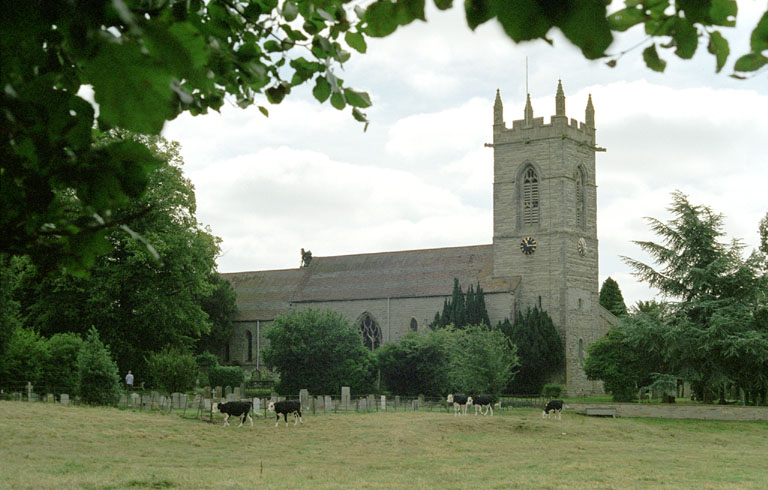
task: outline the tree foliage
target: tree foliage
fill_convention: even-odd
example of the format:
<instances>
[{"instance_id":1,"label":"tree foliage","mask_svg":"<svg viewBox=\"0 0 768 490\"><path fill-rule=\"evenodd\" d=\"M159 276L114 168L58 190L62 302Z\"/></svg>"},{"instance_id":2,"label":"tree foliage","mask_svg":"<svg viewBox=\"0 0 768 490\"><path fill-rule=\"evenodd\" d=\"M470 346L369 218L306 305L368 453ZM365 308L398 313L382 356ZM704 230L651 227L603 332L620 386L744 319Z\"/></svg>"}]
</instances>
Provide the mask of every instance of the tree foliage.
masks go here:
<instances>
[{"instance_id":1,"label":"tree foliage","mask_svg":"<svg viewBox=\"0 0 768 490\"><path fill-rule=\"evenodd\" d=\"M162 351L149 354L148 365L148 371L156 385L162 388L168 393L181 392L185 392L193 388L197 379L199 370L195 356L178 348L167 348Z\"/></svg>"},{"instance_id":2,"label":"tree foliage","mask_svg":"<svg viewBox=\"0 0 768 490\"><path fill-rule=\"evenodd\" d=\"M126 224L119 211L141 196L158 161L145 146L135 140L115 140L106 145L96 145L91 131L96 123L102 128L120 128L146 134L159 134L165 122L188 110L193 115L219 109L228 98L243 108L262 100L278 105L297 85L310 84L317 99L339 109L350 107L356 120L367 121L363 110L371 104L368 94L347 87L336 71L351 55L347 48L365 53L366 43L350 3L345 0L256 0L173 0L162 2L140 0L48 2L5 2L0 23L0 103L3 129L0 133L0 205L4 211L0 217L0 253L31 254L36 264L61 265L75 271L90 267L95 257L109 250L107 230ZM91 86L99 111L78 94L85 85ZM266 116L268 109L258 106Z\"/></svg>"},{"instance_id":3,"label":"tree foliage","mask_svg":"<svg viewBox=\"0 0 768 490\"><path fill-rule=\"evenodd\" d=\"M121 384L117 366L111 356L109 347L102 342L96 329L91 327L77 356L78 391L80 398L84 403L98 405L113 405L117 402L121 393Z\"/></svg>"},{"instance_id":4,"label":"tree foliage","mask_svg":"<svg viewBox=\"0 0 768 490\"><path fill-rule=\"evenodd\" d=\"M608 277L604 282L599 293L599 304L619 318L627 314L627 309L621 291L617 282L610 277Z\"/></svg>"},{"instance_id":5,"label":"tree foliage","mask_svg":"<svg viewBox=\"0 0 768 490\"><path fill-rule=\"evenodd\" d=\"M47 273L28 261L21 261L16 297L20 304L23 322L47 337L64 331L85 334L91 325L96 325L103 340L110 344L122 372L132 370L140 379L149 379L145 358L147 352L158 352L169 346L192 348L204 335L203 342L215 343L228 334L235 296L228 284L215 273L218 239L197 221L194 190L190 181L183 177L178 145L155 137L138 136L123 132L115 132L108 139L134 139L151 148L158 161L165 162L150 173L148 186L142 198L129 204L118 215L152 245L151 249L118 229L106 233L113 250L95 260L89 275L84 277Z\"/></svg>"},{"instance_id":6,"label":"tree foliage","mask_svg":"<svg viewBox=\"0 0 768 490\"><path fill-rule=\"evenodd\" d=\"M721 71L730 55L730 45L722 30L735 27L738 13L737 0L711 0L701 1L679 0L624 0L624 8L609 12L608 3L602 0L570 0L555 2L532 0L499 1L465 0L464 7L468 26L474 30L480 25L495 19L510 39L516 43L538 39L554 44L548 36L553 29L559 30L569 42L580 49L586 59L610 58L606 63L612 67L629 51L635 48L615 53L609 52L616 36L631 29L644 29L646 36L642 57L647 67L655 71L663 71L667 63L659 53L673 55L685 60L693 57L700 45L707 45L707 50L714 58L716 72ZM426 20L424 13L425 2L409 0L378 0L366 8L364 32L370 36L384 37L415 20ZM768 58L763 53L768 47L768 11L751 31L750 50L735 61L734 70L741 73L754 72L768 64ZM445 10L453 7L453 0L434 0L437 9ZM733 75L739 79L744 75Z\"/></svg>"},{"instance_id":7,"label":"tree foliage","mask_svg":"<svg viewBox=\"0 0 768 490\"><path fill-rule=\"evenodd\" d=\"M665 223L648 217L651 228L660 238L660 242L644 241L635 242L654 259L657 267L625 257L637 277L660 290L661 294L672 301L653 315L644 316L646 330L638 330L641 338L635 340L635 346L653 346L666 363L668 372L691 382L699 396L708 401L719 391L722 400L724 387L734 384L753 394L764 393L768 384L768 331L765 320L767 308L765 288L767 278L764 266L764 257L756 252L746 260L742 256L743 245L737 240L722 244L720 238L724 236L722 215L713 212L709 207L693 205L683 193L675 192L670 210L674 218Z\"/></svg>"},{"instance_id":8,"label":"tree foliage","mask_svg":"<svg viewBox=\"0 0 768 490\"><path fill-rule=\"evenodd\" d=\"M519 371L509 389L514 393L536 394L540 393L543 386L549 379L563 368L565 360L565 352L561 338L550 316L544 311L528 307L525 312L518 311L513 323L506 320L500 324L500 329L517 348L517 353L520 363Z\"/></svg>"},{"instance_id":9,"label":"tree foliage","mask_svg":"<svg viewBox=\"0 0 768 490\"><path fill-rule=\"evenodd\" d=\"M450 380L450 367L451 337L447 330L442 329L434 332L417 333L413 332L402 338L399 342L386 344L376 351L377 362L380 370L383 388L393 394L414 396L419 395L436 396L443 395Z\"/></svg>"},{"instance_id":10,"label":"tree foliage","mask_svg":"<svg viewBox=\"0 0 768 490\"><path fill-rule=\"evenodd\" d=\"M501 394L514 378L519 362L517 348L499 329L491 328L485 325L471 325L464 329L455 331L456 338L451 353L451 362L452 385L456 390L476 394L480 393Z\"/></svg>"},{"instance_id":11,"label":"tree foliage","mask_svg":"<svg viewBox=\"0 0 768 490\"><path fill-rule=\"evenodd\" d=\"M282 394L296 394L304 388L315 394L339 394L342 386L349 386L353 392L363 393L372 391L376 376L373 354L363 346L362 339L358 330L340 314L329 310L310 309L291 310L276 318L265 334L270 343L263 351L263 358L268 368L279 373L280 379L275 389Z\"/></svg>"},{"instance_id":12,"label":"tree foliage","mask_svg":"<svg viewBox=\"0 0 768 490\"><path fill-rule=\"evenodd\" d=\"M432 328L443 328L449 325L452 325L457 328L463 328L470 325L483 325L490 326L490 322L484 298L484 293L478 282L476 290L471 283L466 294L465 294L462 289L458 279L454 277L454 283L451 297L444 300L443 313L437 312L431 325Z\"/></svg>"}]
</instances>

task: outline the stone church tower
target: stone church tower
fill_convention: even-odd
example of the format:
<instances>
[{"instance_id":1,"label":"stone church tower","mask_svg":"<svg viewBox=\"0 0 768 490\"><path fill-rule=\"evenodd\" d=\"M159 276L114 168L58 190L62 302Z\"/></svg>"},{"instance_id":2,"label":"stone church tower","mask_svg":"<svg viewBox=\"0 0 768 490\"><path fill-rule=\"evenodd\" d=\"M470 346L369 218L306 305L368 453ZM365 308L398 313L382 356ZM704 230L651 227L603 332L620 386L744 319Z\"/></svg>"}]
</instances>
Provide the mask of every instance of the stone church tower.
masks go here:
<instances>
[{"instance_id":1,"label":"stone church tower","mask_svg":"<svg viewBox=\"0 0 768 490\"><path fill-rule=\"evenodd\" d=\"M250 370L263 368L260 352L265 343L264 333L276 317L289 309L314 308L333 310L343 315L360 330L363 343L371 349L397 341L410 332L424 331L451 294L455 277L465 292L471 284L482 287L491 324L513 318L517 311L537 305L552 317L566 348L566 367L553 381L563 384L568 395L602 393L602 385L586 380L582 367L587 347L606 333L617 319L598 304L598 250L596 218L595 151L595 113L590 96L583 123L566 118L564 90L559 82L555 99L556 110L549 123L534 117L529 95L522 119L512 121L511 128L505 125L501 95L497 92L493 113L493 149L494 158L493 209L493 244L336 256L315 256L308 265L293 269L223 274L238 294L234 331L222 359Z\"/></svg>"},{"instance_id":2,"label":"stone church tower","mask_svg":"<svg viewBox=\"0 0 768 490\"><path fill-rule=\"evenodd\" d=\"M522 119L513 121L511 129L505 126L502 101L498 90L494 106L493 144L494 156L494 231L493 235L494 275L501 277L519 276L523 278L515 293L516 309L537 306L551 316L560 333L566 347L567 366L562 380L572 393L598 391L585 377L581 367L587 346L602 336L606 330L600 319L598 271L597 212L595 174L595 152L603 150L595 146L595 116L591 95L586 108L584 124L566 117L563 85L559 81L555 98L556 111L549 124L534 116L529 94Z\"/></svg>"}]
</instances>

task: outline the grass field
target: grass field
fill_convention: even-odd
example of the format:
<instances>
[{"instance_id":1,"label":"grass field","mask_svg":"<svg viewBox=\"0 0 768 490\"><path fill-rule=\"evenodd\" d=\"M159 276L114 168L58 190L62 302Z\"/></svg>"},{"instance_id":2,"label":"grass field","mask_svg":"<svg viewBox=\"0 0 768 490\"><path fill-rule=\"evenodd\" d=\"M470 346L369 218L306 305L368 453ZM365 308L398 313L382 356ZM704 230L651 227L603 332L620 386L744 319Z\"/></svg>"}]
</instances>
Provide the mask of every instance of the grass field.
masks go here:
<instances>
[{"instance_id":1,"label":"grass field","mask_svg":"<svg viewBox=\"0 0 768 490\"><path fill-rule=\"evenodd\" d=\"M403 412L305 415L303 425L274 428L274 420L256 419L254 427L225 427L172 415L105 408L75 407L36 403L0 402L0 488L27 488L313 488L620 488L766 488L768 484L768 423L592 418L565 413L562 420L543 420L536 409L509 409L490 417L457 417L443 412Z\"/></svg>"}]
</instances>

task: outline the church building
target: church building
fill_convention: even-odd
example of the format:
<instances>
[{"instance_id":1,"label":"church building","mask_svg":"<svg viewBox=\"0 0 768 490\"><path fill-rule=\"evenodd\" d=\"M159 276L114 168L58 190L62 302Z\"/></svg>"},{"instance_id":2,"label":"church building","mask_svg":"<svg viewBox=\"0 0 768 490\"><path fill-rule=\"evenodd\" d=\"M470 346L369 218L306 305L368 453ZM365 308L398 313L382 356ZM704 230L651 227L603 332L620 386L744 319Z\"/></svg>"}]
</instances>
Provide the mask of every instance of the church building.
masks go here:
<instances>
[{"instance_id":1,"label":"church building","mask_svg":"<svg viewBox=\"0 0 768 490\"><path fill-rule=\"evenodd\" d=\"M529 94L522 118L506 125L501 97L497 90L493 111L493 142L494 164L493 201L493 243L481 245L312 258L308 266L292 269L223 274L237 293L235 328L223 360L237 362L246 369L263 368L260 352L264 344L264 333L276 316L292 308L310 307L338 311L361 330L363 343L373 349L385 343L396 342L409 332L425 330L451 294L456 277L464 290L478 283L482 287L491 324L513 317L517 310L535 306L549 313L565 344L566 365L558 381L569 395L600 393L602 384L587 380L582 368L588 346L606 334L617 319L599 304L596 180L595 145L595 112L590 95L583 122L566 117L564 92L559 81L555 97L555 113L547 124L542 117L534 117Z\"/></svg>"}]
</instances>

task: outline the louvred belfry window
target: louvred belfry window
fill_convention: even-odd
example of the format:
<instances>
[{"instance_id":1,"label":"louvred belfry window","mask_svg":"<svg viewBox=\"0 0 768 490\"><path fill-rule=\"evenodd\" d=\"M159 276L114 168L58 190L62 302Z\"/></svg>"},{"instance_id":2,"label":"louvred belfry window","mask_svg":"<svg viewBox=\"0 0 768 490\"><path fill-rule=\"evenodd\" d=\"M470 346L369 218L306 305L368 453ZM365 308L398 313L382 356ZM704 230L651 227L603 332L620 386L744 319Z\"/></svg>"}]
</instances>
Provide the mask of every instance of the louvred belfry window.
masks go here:
<instances>
[{"instance_id":1,"label":"louvred belfry window","mask_svg":"<svg viewBox=\"0 0 768 490\"><path fill-rule=\"evenodd\" d=\"M578 227L585 228L585 216L584 210L585 206L584 197L584 176L581 170L577 170L575 179L576 181L576 222Z\"/></svg>"},{"instance_id":2,"label":"louvred belfry window","mask_svg":"<svg viewBox=\"0 0 768 490\"><path fill-rule=\"evenodd\" d=\"M539 223L539 180L535 170L530 168L525 171L523 182L523 225L531 225Z\"/></svg>"}]
</instances>

